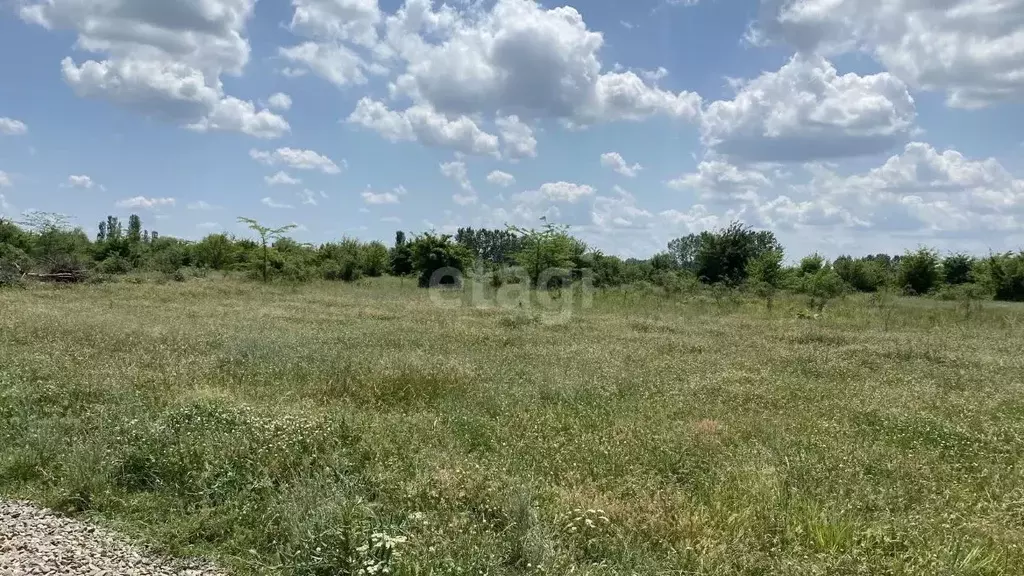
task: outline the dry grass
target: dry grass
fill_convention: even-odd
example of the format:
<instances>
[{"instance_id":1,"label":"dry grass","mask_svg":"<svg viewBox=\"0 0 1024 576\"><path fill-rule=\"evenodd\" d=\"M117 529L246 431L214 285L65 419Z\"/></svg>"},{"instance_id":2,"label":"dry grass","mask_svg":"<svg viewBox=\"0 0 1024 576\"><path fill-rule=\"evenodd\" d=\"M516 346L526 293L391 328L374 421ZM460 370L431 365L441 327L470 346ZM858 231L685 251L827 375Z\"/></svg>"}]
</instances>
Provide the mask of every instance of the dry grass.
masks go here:
<instances>
[{"instance_id":1,"label":"dry grass","mask_svg":"<svg viewBox=\"0 0 1024 576\"><path fill-rule=\"evenodd\" d=\"M175 553L214 555L240 573L353 574L387 570L397 574L1024 574L1024 475L1024 409L1022 307L990 303L966 316L953 303L900 299L890 312L857 297L831 304L817 320L797 318L804 302L780 298L770 313L757 300L608 293L566 319L533 310L438 306L425 292L389 279L352 285L264 286L211 278L173 284L122 284L0 291L0 495L27 498L96 517Z\"/></svg>"}]
</instances>

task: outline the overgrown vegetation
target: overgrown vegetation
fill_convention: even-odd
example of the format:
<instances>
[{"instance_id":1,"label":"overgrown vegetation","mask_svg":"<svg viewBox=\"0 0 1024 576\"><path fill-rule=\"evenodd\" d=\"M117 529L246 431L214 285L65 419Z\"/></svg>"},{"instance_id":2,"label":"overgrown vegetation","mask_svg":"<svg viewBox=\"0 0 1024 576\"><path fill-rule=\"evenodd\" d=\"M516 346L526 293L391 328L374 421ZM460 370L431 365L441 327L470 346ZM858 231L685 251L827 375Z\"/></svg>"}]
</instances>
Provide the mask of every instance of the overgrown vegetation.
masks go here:
<instances>
[{"instance_id":1,"label":"overgrown vegetation","mask_svg":"<svg viewBox=\"0 0 1024 576\"><path fill-rule=\"evenodd\" d=\"M587 307L574 303L571 316L551 321L536 304L550 295L527 291L532 306L499 306L489 282L445 291L466 305L438 306L430 293L393 277L371 278L352 284L318 281L299 285L256 282L213 274L180 283L89 284L66 290L35 283L0 295L0 495L29 499L108 523L177 555L210 555L239 574L332 575L704 574L933 574L999 576L1024 573L1021 514L1024 423L1021 306L956 299L907 297L889 287L870 296L850 292L828 263L785 271L772 250L759 255L748 283L797 286L774 294L770 312L755 292L697 283L675 292L650 283L598 290ZM271 277L284 271L275 261L354 262L362 245L349 241L324 250L284 245L269 248ZM220 239L208 242L204 261L239 261ZM432 236L430 253L456 251L457 241ZM250 247L252 271L261 269L258 246ZM824 312L807 309L825 297Z\"/></svg>"},{"instance_id":2,"label":"overgrown vegetation","mask_svg":"<svg viewBox=\"0 0 1024 576\"><path fill-rule=\"evenodd\" d=\"M770 231L754 230L739 223L670 241L666 251L645 259L623 259L602 253L574 237L568 227L544 221L540 228L461 229L453 236L430 232L411 236L397 230L393 246L347 238L317 246L297 243L286 235L294 226L273 227L245 218L239 218L255 232L255 239L213 233L197 242L183 241L146 230L137 214L130 217L127 232L114 215L99 223L94 241L60 215L33 213L22 222L0 221L0 285L15 285L28 276L70 281L115 279L119 276L151 272L184 279L211 271L243 273L265 281L305 282L318 279L349 282L382 275L416 276L419 286L428 286L439 270L458 270L461 276L484 275L494 287L515 281L550 289L585 276L596 288L641 288L647 285L669 293L692 292L700 283L757 294L769 304L778 292L807 293L814 308L848 293L893 289L908 295L935 295L946 298L954 292L972 294L974 299L1024 301L1024 252L995 254L980 258L964 254L941 255L926 247L900 255L839 256L832 262L816 253L787 266L784 250ZM444 284L457 281L450 273L434 279Z\"/></svg>"}]
</instances>

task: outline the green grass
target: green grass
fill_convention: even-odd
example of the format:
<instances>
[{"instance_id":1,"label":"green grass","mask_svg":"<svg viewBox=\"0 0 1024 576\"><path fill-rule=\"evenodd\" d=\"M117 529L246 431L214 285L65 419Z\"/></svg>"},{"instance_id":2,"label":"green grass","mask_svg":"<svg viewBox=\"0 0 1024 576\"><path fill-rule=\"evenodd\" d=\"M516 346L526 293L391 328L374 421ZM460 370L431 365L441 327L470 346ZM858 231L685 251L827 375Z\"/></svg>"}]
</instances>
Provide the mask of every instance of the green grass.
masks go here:
<instances>
[{"instance_id":1,"label":"green grass","mask_svg":"<svg viewBox=\"0 0 1024 576\"><path fill-rule=\"evenodd\" d=\"M1014 575L1024 573L1024 307L990 303L969 311L953 302L901 298L881 309L865 296L832 302L817 319L802 313L804 300L780 297L770 313L759 300L697 296L670 298L625 290L602 294L563 322L529 308L442 307L408 282L386 279L352 285L265 286L212 277L180 283L110 284L0 291L0 493L87 515L174 554L212 556L238 573L335 574L485 574Z\"/></svg>"}]
</instances>

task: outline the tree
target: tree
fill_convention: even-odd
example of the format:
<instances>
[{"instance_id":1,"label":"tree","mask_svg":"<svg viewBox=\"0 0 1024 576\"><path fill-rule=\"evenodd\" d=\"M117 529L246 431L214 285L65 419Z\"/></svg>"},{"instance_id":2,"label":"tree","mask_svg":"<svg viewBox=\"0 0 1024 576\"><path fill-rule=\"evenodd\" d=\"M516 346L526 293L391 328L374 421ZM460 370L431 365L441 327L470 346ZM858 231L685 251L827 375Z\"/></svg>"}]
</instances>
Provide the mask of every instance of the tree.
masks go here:
<instances>
[{"instance_id":1,"label":"tree","mask_svg":"<svg viewBox=\"0 0 1024 576\"><path fill-rule=\"evenodd\" d=\"M543 272L552 269L570 269L586 249L586 246L568 234L568 227L547 222L546 217L541 217L544 224L539 230L511 226L507 229L521 240L521 247L515 255L515 261L526 269L533 286L540 287L538 283Z\"/></svg>"},{"instance_id":2,"label":"tree","mask_svg":"<svg viewBox=\"0 0 1024 576\"><path fill-rule=\"evenodd\" d=\"M389 269L389 253L387 247L382 243L378 241L374 241L361 247L361 266L366 275L372 277L378 277L383 275Z\"/></svg>"},{"instance_id":3,"label":"tree","mask_svg":"<svg viewBox=\"0 0 1024 576\"><path fill-rule=\"evenodd\" d=\"M216 270L222 270L228 267L233 260L235 252L235 247L233 242L224 234L210 234L204 238L194 246L194 251L197 263L201 266Z\"/></svg>"},{"instance_id":4,"label":"tree","mask_svg":"<svg viewBox=\"0 0 1024 576\"><path fill-rule=\"evenodd\" d=\"M133 214L129 216L129 222L127 234L128 242L133 244L141 242L142 238L142 228L140 216Z\"/></svg>"},{"instance_id":5,"label":"tree","mask_svg":"<svg viewBox=\"0 0 1024 576\"><path fill-rule=\"evenodd\" d=\"M396 231L395 245L389 253L391 273L395 276L402 277L409 275L413 272L413 257L411 249L406 240L406 234L402 231Z\"/></svg>"},{"instance_id":6,"label":"tree","mask_svg":"<svg viewBox=\"0 0 1024 576\"><path fill-rule=\"evenodd\" d=\"M801 275L808 275L815 274L826 267L826 262L824 257L817 253L802 258L800 264L799 268Z\"/></svg>"},{"instance_id":7,"label":"tree","mask_svg":"<svg viewBox=\"0 0 1024 576\"><path fill-rule=\"evenodd\" d=\"M750 261L748 268L748 276L751 281L765 284L776 290L782 283L784 271L782 264L784 256L783 252L776 250L767 250Z\"/></svg>"},{"instance_id":8,"label":"tree","mask_svg":"<svg viewBox=\"0 0 1024 576\"><path fill-rule=\"evenodd\" d=\"M856 260L848 256L840 256L832 264L833 269L843 281L855 290L862 292L875 292L886 283L886 270L882 261L870 258Z\"/></svg>"},{"instance_id":9,"label":"tree","mask_svg":"<svg viewBox=\"0 0 1024 576\"><path fill-rule=\"evenodd\" d=\"M734 222L724 229L713 232L702 233L696 258L696 272L703 282L713 284L721 282L731 286L739 285L746 279L748 263L768 251L781 251L781 247L772 233L755 231L739 222Z\"/></svg>"},{"instance_id":10,"label":"tree","mask_svg":"<svg viewBox=\"0 0 1024 576\"><path fill-rule=\"evenodd\" d=\"M453 241L450 235L435 235L430 232L417 237L409 245L411 251L414 271L418 272L418 285L425 288L430 286L432 278L436 272L445 268L451 268L463 273L471 264L473 260L473 255L467 248ZM450 283L454 283L457 279L452 278Z\"/></svg>"},{"instance_id":11,"label":"tree","mask_svg":"<svg viewBox=\"0 0 1024 576\"><path fill-rule=\"evenodd\" d=\"M939 279L939 263L938 254L933 250L923 247L913 252L908 252L900 259L898 277L899 286L910 290L916 294L927 294L937 286Z\"/></svg>"},{"instance_id":12,"label":"tree","mask_svg":"<svg viewBox=\"0 0 1024 576\"><path fill-rule=\"evenodd\" d=\"M287 232L297 227L297 224L290 224L276 228L271 228L263 225L254 219L243 217L238 217L238 221L245 224L259 236L262 249L262 277L264 282L269 282L269 243L282 237ZM154 231L154 240L157 234Z\"/></svg>"},{"instance_id":13,"label":"tree","mask_svg":"<svg viewBox=\"0 0 1024 576\"><path fill-rule=\"evenodd\" d=\"M961 253L951 255L945 258L942 263L943 280L950 285L959 285L969 283L973 281L972 271L974 264L974 259L966 254Z\"/></svg>"},{"instance_id":14,"label":"tree","mask_svg":"<svg viewBox=\"0 0 1024 576\"><path fill-rule=\"evenodd\" d=\"M677 267L683 269L691 271L695 271L697 267L697 254L699 253L701 242L701 235L690 234L684 237L675 239L668 243L668 252L674 260Z\"/></svg>"},{"instance_id":15,"label":"tree","mask_svg":"<svg viewBox=\"0 0 1024 576\"><path fill-rule=\"evenodd\" d=\"M98 231L96 239L97 242L105 242L107 235L107 224L105 221L101 221L98 226Z\"/></svg>"}]
</instances>

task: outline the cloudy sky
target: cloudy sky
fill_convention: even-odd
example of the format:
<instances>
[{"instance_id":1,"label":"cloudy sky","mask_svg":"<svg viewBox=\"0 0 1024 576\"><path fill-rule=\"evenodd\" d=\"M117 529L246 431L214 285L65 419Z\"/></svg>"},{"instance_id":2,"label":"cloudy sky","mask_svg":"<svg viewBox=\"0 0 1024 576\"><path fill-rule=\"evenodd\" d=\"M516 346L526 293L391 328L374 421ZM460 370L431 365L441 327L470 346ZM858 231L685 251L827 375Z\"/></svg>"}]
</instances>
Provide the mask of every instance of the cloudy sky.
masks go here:
<instances>
[{"instance_id":1,"label":"cloudy sky","mask_svg":"<svg viewBox=\"0 0 1024 576\"><path fill-rule=\"evenodd\" d=\"M213 231L243 232L234 221L241 214L274 224L298 222L300 240L320 242L346 235L391 240L395 229L448 231L458 226L534 225L542 215L566 224L595 247L624 256L648 256L674 237L739 220L776 231L793 257L816 250L829 254L898 251L923 244L982 253L1024 246L1024 0L573 0L448 0L448 4L427 0L6 0L0 3L0 214L13 217L29 209L63 212L91 230L107 214L140 213L147 228L194 239Z\"/></svg>"}]
</instances>

